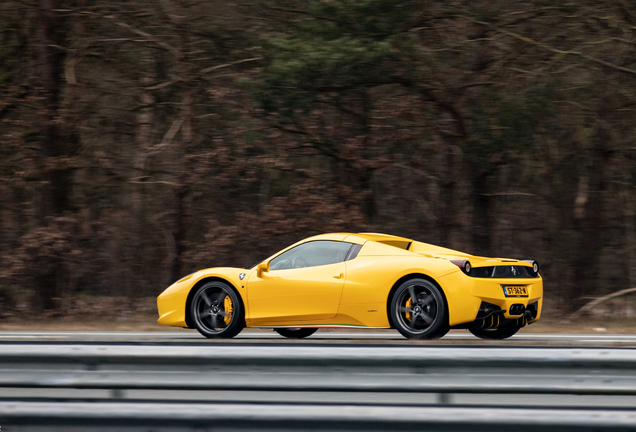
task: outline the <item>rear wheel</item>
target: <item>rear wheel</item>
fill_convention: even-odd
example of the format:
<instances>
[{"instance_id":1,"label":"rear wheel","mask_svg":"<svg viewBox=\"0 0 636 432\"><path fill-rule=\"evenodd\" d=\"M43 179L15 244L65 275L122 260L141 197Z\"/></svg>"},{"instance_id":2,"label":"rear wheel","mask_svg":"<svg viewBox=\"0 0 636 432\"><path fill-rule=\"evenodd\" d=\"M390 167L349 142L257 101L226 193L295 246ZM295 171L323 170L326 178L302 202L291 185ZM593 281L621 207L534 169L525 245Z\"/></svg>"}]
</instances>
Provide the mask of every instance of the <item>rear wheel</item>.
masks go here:
<instances>
[{"instance_id":1,"label":"rear wheel","mask_svg":"<svg viewBox=\"0 0 636 432\"><path fill-rule=\"evenodd\" d=\"M313 334L317 331L317 328L276 328L273 330L282 336L288 338L295 339L299 339L307 337Z\"/></svg>"},{"instance_id":2,"label":"rear wheel","mask_svg":"<svg viewBox=\"0 0 636 432\"><path fill-rule=\"evenodd\" d=\"M449 330L446 304L440 289L432 281L417 278L406 281L397 289L392 299L390 309L392 321L396 328L403 336L413 339L431 339L443 337Z\"/></svg>"},{"instance_id":3,"label":"rear wheel","mask_svg":"<svg viewBox=\"0 0 636 432\"><path fill-rule=\"evenodd\" d=\"M205 284L198 288L193 298L191 308L191 315L195 326L200 333L208 338L231 338L237 335L244 327L244 311L242 303L238 295L234 289L224 282L214 281Z\"/></svg>"},{"instance_id":4,"label":"rear wheel","mask_svg":"<svg viewBox=\"0 0 636 432\"><path fill-rule=\"evenodd\" d=\"M482 339L497 340L505 339L510 337L517 333L521 327L514 325L510 326L490 329L469 329L470 332L475 336Z\"/></svg>"}]
</instances>

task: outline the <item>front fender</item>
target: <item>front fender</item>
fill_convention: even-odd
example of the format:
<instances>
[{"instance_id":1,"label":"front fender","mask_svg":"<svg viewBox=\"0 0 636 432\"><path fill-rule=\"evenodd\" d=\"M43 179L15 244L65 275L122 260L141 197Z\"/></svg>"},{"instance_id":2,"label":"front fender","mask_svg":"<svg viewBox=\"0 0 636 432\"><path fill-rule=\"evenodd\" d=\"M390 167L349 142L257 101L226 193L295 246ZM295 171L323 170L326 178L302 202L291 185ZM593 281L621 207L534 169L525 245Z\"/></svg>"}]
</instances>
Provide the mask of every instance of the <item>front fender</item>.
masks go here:
<instances>
[{"instance_id":1,"label":"front fender","mask_svg":"<svg viewBox=\"0 0 636 432\"><path fill-rule=\"evenodd\" d=\"M173 284L161 293L157 298L157 304L159 315L158 324L181 327L188 327L187 322L187 304L193 289L199 286L207 280L220 280L229 284L235 288L239 295L247 312L247 304L246 291L243 283L253 270L249 270L236 268L211 268L198 271L181 279ZM242 273L244 275L243 279L239 278Z\"/></svg>"}]
</instances>

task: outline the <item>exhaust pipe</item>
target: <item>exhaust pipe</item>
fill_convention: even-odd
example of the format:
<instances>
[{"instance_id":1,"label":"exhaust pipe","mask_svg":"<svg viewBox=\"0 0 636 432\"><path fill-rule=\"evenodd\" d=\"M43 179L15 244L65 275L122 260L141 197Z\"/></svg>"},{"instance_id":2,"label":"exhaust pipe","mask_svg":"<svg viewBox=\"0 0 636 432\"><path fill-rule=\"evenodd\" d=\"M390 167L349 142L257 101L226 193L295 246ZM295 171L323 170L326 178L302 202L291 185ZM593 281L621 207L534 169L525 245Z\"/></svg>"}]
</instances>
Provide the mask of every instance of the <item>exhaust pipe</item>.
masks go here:
<instances>
[{"instance_id":1,"label":"exhaust pipe","mask_svg":"<svg viewBox=\"0 0 636 432\"><path fill-rule=\"evenodd\" d=\"M509 314L512 315L523 315L526 310L524 305L522 304L512 304L509 310Z\"/></svg>"}]
</instances>

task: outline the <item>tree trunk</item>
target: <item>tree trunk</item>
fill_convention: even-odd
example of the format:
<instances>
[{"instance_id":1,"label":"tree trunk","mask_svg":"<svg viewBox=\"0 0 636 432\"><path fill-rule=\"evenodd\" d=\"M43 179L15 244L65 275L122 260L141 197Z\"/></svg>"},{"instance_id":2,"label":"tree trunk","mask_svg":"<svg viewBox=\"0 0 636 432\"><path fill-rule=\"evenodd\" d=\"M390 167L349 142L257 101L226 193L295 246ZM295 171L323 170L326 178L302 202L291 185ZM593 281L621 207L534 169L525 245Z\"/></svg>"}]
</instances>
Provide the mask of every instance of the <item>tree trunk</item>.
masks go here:
<instances>
[{"instance_id":1,"label":"tree trunk","mask_svg":"<svg viewBox=\"0 0 636 432\"><path fill-rule=\"evenodd\" d=\"M173 235L175 248L171 271L171 280L177 280L182 276L183 268L182 260L185 249L187 208L186 207L186 200L189 190L189 156L192 144L192 129L194 105L191 77L191 68L188 53L190 49L189 35L186 25L186 13L185 6L182 0L171 1L169 14L178 35L178 67L182 80L182 96L181 109L183 120L181 127L181 143L178 153L178 179L175 193L174 216Z\"/></svg>"},{"instance_id":2,"label":"tree trunk","mask_svg":"<svg viewBox=\"0 0 636 432\"><path fill-rule=\"evenodd\" d=\"M42 109L43 116L40 133L43 158L41 167L44 184L41 191L40 220L43 226L48 226L52 218L61 215L70 209L71 170L60 166L59 158L67 155L67 145L61 137L59 125L60 96L62 87L61 75L65 52L59 48L63 42L63 24L59 15L55 12L60 7L56 0L38 0L39 36L39 52L43 92ZM37 265L39 270L36 280L37 302L42 309L52 309L56 307L54 299L59 297L63 260L60 256L39 256Z\"/></svg>"},{"instance_id":3,"label":"tree trunk","mask_svg":"<svg viewBox=\"0 0 636 432\"><path fill-rule=\"evenodd\" d=\"M448 247L454 247L452 233L456 225L455 222L456 218L454 205L455 199L455 189L456 183L455 179L456 173L456 157L453 150L454 145L453 140L446 138L447 142L442 149L440 173L440 211L438 216L439 226L439 244Z\"/></svg>"},{"instance_id":4,"label":"tree trunk","mask_svg":"<svg viewBox=\"0 0 636 432\"><path fill-rule=\"evenodd\" d=\"M146 89L156 81L154 59L149 51L143 50L140 56L142 72L139 82L140 94L138 103L141 107L137 115L136 142L137 146L135 159L133 165L133 184L131 198L131 205L132 213L129 227L134 259L127 279L131 281L137 289L130 289L128 293L131 304L135 301L138 296L144 295L145 287L148 283L144 276L146 268L146 261L145 256L149 243L146 239L150 237L143 233L148 230L148 219L147 204L144 199L147 192L145 182L147 175L148 154L152 144L152 131L154 119L154 108L155 98L151 91Z\"/></svg>"},{"instance_id":5,"label":"tree trunk","mask_svg":"<svg viewBox=\"0 0 636 432\"><path fill-rule=\"evenodd\" d=\"M61 157L60 136L58 123L61 87L61 74L64 57L63 52L60 48L62 37L59 20L54 11L59 6L55 0L39 0L39 27L40 35L39 48L40 62L42 66L43 106L44 119L41 123L41 140L44 158L43 169L44 177L47 183L42 195L41 215L44 220L47 216L60 214L70 206L68 202L70 183L70 172L56 168L57 162L54 158Z\"/></svg>"},{"instance_id":6,"label":"tree trunk","mask_svg":"<svg viewBox=\"0 0 636 432\"><path fill-rule=\"evenodd\" d=\"M482 256L492 256L492 228L493 224L492 211L492 201L491 191L489 187L490 171L481 169L475 162L471 167L472 175L472 187L473 209L472 225L473 243L473 249L471 253Z\"/></svg>"},{"instance_id":7,"label":"tree trunk","mask_svg":"<svg viewBox=\"0 0 636 432\"><path fill-rule=\"evenodd\" d=\"M633 189L630 194L630 189L629 188L625 198L626 204L623 215L624 229L624 245L627 273L628 287L636 287L636 204L635 195Z\"/></svg>"},{"instance_id":8,"label":"tree trunk","mask_svg":"<svg viewBox=\"0 0 636 432\"><path fill-rule=\"evenodd\" d=\"M574 265L574 289L578 291L573 299L585 297L599 293L599 277L601 250L603 246L603 229L605 209L605 192L607 188L605 173L609 164L610 153L609 149L611 136L602 119L598 124L598 129L593 139L591 156L592 160L588 173L588 192L583 196L579 195L579 201L582 205L583 212L575 215L575 228L577 232L578 238L574 255L576 259ZM573 307L581 306L579 300ZM601 112L601 118L606 117Z\"/></svg>"}]
</instances>

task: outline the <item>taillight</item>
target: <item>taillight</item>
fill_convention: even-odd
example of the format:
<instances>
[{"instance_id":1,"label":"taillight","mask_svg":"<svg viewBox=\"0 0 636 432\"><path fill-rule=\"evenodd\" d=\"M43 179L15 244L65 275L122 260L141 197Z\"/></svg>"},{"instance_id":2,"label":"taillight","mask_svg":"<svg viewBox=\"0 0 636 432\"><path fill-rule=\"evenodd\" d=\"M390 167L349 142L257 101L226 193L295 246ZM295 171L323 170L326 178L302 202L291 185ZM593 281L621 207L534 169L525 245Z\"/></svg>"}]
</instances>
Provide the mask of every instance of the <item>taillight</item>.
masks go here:
<instances>
[{"instance_id":1,"label":"taillight","mask_svg":"<svg viewBox=\"0 0 636 432\"><path fill-rule=\"evenodd\" d=\"M451 260L452 263L456 265L466 274L470 274L471 269L471 265L469 261L465 260Z\"/></svg>"},{"instance_id":2,"label":"taillight","mask_svg":"<svg viewBox=\"0 0 636 432\"><path fill-rule=\"evenodd\" d=\"M538 274L539 270L539 265L537 261L531 260L524 260L524 262L528 262L531 263L533 272L536 274Z\"/></svg>"}]
</instances>

